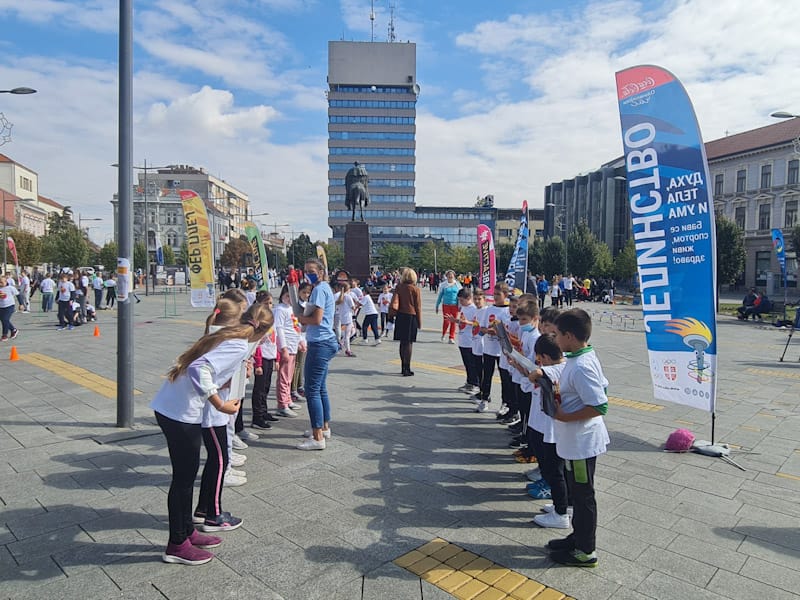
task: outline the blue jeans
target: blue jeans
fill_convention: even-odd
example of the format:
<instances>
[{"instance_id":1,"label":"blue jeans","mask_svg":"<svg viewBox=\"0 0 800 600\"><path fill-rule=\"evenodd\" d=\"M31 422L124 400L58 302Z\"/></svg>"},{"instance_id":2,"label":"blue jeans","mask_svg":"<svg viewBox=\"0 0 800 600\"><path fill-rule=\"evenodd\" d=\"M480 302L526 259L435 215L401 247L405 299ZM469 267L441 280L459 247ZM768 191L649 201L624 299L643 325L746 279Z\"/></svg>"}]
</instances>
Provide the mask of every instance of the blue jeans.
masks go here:
<instances>
[{"instance_id":1,"label":"blue jeans","mask_svg":"<svg viewBox=\"0 0 800 600\"><path fill-rule=\"evenodd\" d=\"M309 342L304 371L306 399L312 429L321 429L323 425L331 420L330 403L326 386L327 375L330 361L336 354L338 350L338 342L333 338L324 341L314 342Z\"/></svg>"},{"instance_id":2,"label":"blue jeans","mask_svg":"<svg viewBox=\"0 0 800 600\"><path fill-rule=\"evenodd\" d=\"M0 323L2 323L2 335L4 339L11 335L16 329L11 323L11 318L15 310L15 306L11 304L11 306L0 308Z\"/></svg>"},{"instance_id":3,"label":"blue jeans","mask_svg":"<svg viewBox=\"0 0 800 600\"><path fill-rule=\"evenodd\" d=\"M42 312L49 312L53 309L54 296L54 292L42 292Z\"/></svg>"}]
</instances>

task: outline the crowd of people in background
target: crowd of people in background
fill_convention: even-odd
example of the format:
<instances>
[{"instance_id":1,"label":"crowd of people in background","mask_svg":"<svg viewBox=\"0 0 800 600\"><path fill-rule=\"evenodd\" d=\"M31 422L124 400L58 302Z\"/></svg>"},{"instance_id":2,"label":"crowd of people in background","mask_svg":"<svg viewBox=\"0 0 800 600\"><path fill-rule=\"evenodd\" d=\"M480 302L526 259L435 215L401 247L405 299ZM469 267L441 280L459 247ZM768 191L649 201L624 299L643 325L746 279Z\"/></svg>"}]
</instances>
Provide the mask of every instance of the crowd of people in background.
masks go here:
<instances>
[{"instance_id":1,"label":"crowd of people in background","mask_svg":"<svg viewBox=\"0 0 800 600\"><path fill-rule=\"evenodd\" d=\"M42 313L56 312L59 330L71 330L78 326L97 320L97 311L113 309L116 302L116 290L117 284L115 274L111 273L103 274L90 270L73 269L64 267L54 273L34 269L30 272L21 269L17 278L7 274L0 276L0 321L2 321L2 341L16 338L20 331L11 322L12 315L17 309L22 313L30 313L31 305L37 291L41 297L40 304ZM139 299L134 293L134 299L139 303ZM103 306L103 297L105 293L105 306Z\"/></svg>"}]
</instances>

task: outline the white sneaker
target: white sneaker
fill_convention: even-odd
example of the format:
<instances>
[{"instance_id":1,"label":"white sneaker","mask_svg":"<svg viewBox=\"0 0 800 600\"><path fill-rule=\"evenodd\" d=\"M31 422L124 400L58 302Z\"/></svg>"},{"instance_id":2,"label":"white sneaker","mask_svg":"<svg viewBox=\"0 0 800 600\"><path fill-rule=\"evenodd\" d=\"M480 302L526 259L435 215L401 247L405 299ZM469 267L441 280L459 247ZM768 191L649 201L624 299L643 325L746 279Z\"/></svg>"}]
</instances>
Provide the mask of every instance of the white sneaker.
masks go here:
<instances>
[{"instance_id":1,"label":"white sneaker","mask_svg":"<svg viewBox=\"0 0 800 600\"><path fill-rule=\"evenodd\" d=\"M239 477L247 478L246 477L246 472L242 470L231 468L230 467L226 473Z\"/></svg>"},{"instance_id":2,"label":"white sneaker","mask_svg":"<svg viewBox=\"0 0 800 600\"><path fill-rule=\"evenodd\" d=\"M555 512L555 509L554 504L547 504L543 506L541 510L546 513L551 513ZM565 514L572 516L573 514L573 507L568 505L567 509L567 513Z\"/></svg>"},{"instance_id":3,"label":"white sneaker","mask_svg":"<svg viewBox=\"0 0 800 600\"><path fill-rule=\"evenodd\" d=\"M375 344L374 345L376 346L381 344L382 343L380 338L379 338L375 340Z\"/></svg>"},{"instance_id":4,"label":"white sneaker","mask_svg":"<svg viewBox=\"0 0 800 600\"><path fill-rule=\"evenodd\" d=\"M496 415L501 416L502 416L506 415L509 411L509 406L505 404L502 404L500 408L496 411Z\"/></svg>"},{"instance_id":5,"label":"white sneaker","mask_svg":"<svg viewBox=\"0 0 800 600\"><path fill-rule=\"evenodd\" d=\"M259 439L258 435L246 429L237 434L240 439L246 442L254 441Z\"/></svg>"},{"instance_id":6,"label":"white sneaker","mask_svg":"<svg viewBox=\"0 0 800 600\"><path fill-rule=\"evenodd\" d=\"M288 405L288 408L294 411L297 411L302 409L302 406L293 402Z\"/></svg>"},{"instance_id":7,"label":"white sneaker","mask_svg":"<svg viewBox=\"0 0 800 600\"><path fill-rule=\"evenodd\" d=\"M329 429L327 430L323 430L323 438L326 439L330 439L331 437L331 430ZM313 432L310 430L305 430L303 433L303 437L308 438L312 438Z\"/></svg>"},{"instance_id":8,"label":"white sneaker","mask_svg":"<svg viewBox=\"0 0 800 600\"><path fill-rule=\"evenodd\" d=\"M484 413L489 411L489 403L486 401L481 401L478 405L475 410L475 412L480 413Z\"/></svg>"},{"instance_id":9,"label":"white sneaker","mask_svg":"<svg viewBox=\"0 0 800 600\"><path fill-rule=\"evenodd\" d=\"M469 384L465 384L456 389L458 390L457 391L464 393L472 394L472 386Z\"/></svg>"},{"instance_id":10,"label":"white sneaker","mask_svg":"<svg viewBox=\"0 0 800 600\"><path fill-rule=\"evenodd\" d=\"M448 344L453 345L455 344L455 341L453 339L449 339Z\"/></svg>"},{"instance_id":11,"label":"white sneaker","mask_svg":"<svg viewBox=\"0 0 800 600\"><path fill-rule=\"evenodd\" d=\"M238 450L243 450L248 448L248 446L238 435L234 434L232 441L232 445L233 449Z\"/></svg>"},{"instance_id":12,"label":"white sneaker","mask_svg":"<svg viewBox=\"0 0 800 600\"><path fill-rule=\"evenodd\" d=\"M276 411L275 415L290 418L296 418L298 415L291 410L291 409L287 407L288 408L283 408Z\"/></svg>"},{"instance_id":13,"label":"white sneaker","mask_svg":"<svg viewBox=\"0 0 800 600\"><path fill-rule=\"evenodd\" d=\"M243 466L247 459L247 456L233 452L230 452L229 463L232 467L238 467Z\"/></svg>"},{"instance_id":14,"label":"white sneaker","mask_svg":"<svg viewBox=\"0 0 800 600\"><path fill-rule=\"evenodd\" d=\"M533 522L541 527L561 529L570 529L570 518L568 514L560 515L554 511L543 514L534 516Z\"/></svg>"},{"instance_id":15,"label":"white sneaker","mask_svg":"<svg viewBox=\"0 0 800 600\"><path fill-rule=\"evenodd\" d=\"M323 437L323 441L318 441L311 438L297 444L296 448L300 450L324 450L326 447L326 443Z\"/></svg>"},{"instance_id":16,"label":"white sneaker","mask_svg":"<svg viewBox=\"0 0 800 600\"><path fill-rule=\"evenodd\" d=\"M247 484L247 478L234 475L231 473L225 475L223 483L223 487L238 487Z\"/></svg>"}]
</instances>

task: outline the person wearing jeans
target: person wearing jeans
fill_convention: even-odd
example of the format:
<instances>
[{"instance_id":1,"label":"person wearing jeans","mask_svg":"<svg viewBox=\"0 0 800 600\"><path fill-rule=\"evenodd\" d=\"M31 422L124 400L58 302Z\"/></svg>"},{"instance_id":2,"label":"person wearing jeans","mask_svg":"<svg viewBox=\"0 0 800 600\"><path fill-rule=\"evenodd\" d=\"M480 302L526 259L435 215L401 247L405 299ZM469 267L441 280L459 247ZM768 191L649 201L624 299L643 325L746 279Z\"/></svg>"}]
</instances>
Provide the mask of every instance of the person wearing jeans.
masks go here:
<instances>
[{"instance_id":1,"label":"person wearing jeans","mask_svg":"<svg viewBox=\"0 0 800 600\"><path fill-rule=\"evenodd\" d=\"M329 424L331 417L330 403L326 386L327 373L330 361L338 351L338 345L333 327L335 308L333 292L325 279L327 274L323 262L313 257L306 261L304 270L306 278L314 287L305 308L303 316L299 316L299 322L306 326L307 350L305 369L305 388L311 428L307 433L309 438L296 446L301 450L323 450L326 446L325 439L331 437Z\"/></svg>"}]
</instances>

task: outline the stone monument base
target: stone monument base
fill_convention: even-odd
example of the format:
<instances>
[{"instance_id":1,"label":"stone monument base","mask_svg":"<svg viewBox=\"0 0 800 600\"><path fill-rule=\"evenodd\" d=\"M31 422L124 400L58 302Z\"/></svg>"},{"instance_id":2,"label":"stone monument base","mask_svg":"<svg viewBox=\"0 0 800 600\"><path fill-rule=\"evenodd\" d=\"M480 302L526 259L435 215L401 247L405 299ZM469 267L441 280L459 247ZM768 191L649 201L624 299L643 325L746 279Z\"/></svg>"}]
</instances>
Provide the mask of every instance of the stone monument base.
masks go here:
<instances>
[{"instance_id":1,"label":"stone monument base","mask_svg":"<svg viewBox=\"0 0 800 600\"><path fill-rule=\"evenodd\" d=\"M354 222L347 223L345 233L344 246L345 268L351 276L356 278L362 282L370 275L370 261L371 239L368 223L362 222Z\"/></svg>"}]
</instances>

